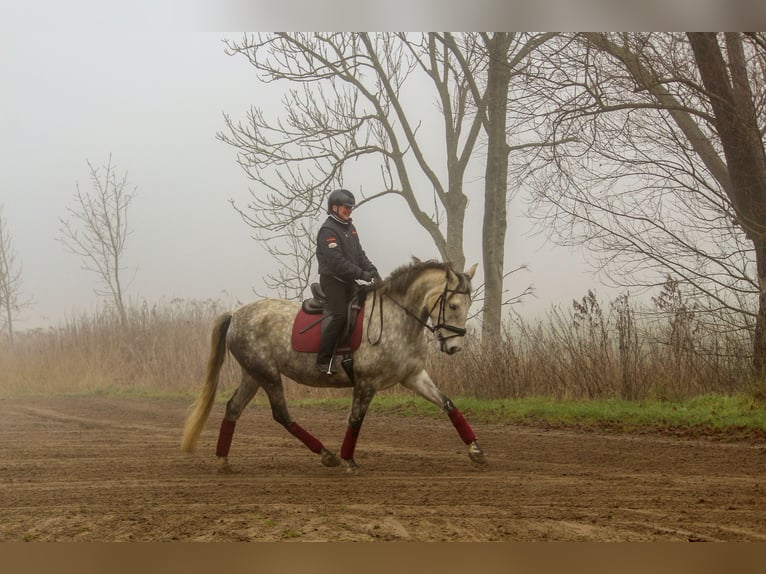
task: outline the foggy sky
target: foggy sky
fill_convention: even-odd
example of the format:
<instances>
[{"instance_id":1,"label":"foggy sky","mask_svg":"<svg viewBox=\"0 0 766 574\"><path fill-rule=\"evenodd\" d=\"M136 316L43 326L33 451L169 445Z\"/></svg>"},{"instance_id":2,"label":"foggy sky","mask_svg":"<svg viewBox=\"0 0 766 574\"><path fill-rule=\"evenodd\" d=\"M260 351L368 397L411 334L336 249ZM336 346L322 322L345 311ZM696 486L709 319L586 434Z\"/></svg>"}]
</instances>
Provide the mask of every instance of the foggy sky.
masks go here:
<instances>
[{"instance_id":1,"label":"foggy sky","mask_svg":"<svg viewBox=\"0 0 766 574\"><path fill-rule=\"evenodd\" d=\"M129 303L161 303L175 298L249 301L265 290L261 278L276 267L228 202L232 198L244 207L250 184L236 162L235 150L216 140L215 133L224 129L223 112L241 120L250 106L274 107L279 94L259 83L247 61L225 55L222 39L240 37L238 33L195 32L212 29L498 29L504 21L512 29L669 29L735 27L746 22L755 29L765 10L760 4L749 8L717 0L681 0L656 6L643 4L639 15L619 3L596 0L543 0L533 3L482 0L469 4L427 0L408 12L399 10L405 3L393 0L382 5L364 5L337 0L325 2L197 2L137 0L123 5L86 0L32 2L8 0L0 8L0 71L2 82L0 113L0 204L22 272L22 294L36 303L17 318L16 329L47 327L71 316L100 308L95 274L81 270L82 261L54 240L79 183L82 190L90 190L88 160L95 166L105 165L110 154L118 175L127 172L129 185L137 190L129 215L130 234L125 259ZM528 226L521 212L523 195L510 204L505 268L528 264L531 271L514 275L507 284L511 295L533 283L538 295L516 309L530 316L556 304L568 307L591 287L606 299L611 295L588 271L579 254L546 245L542 237L527 237ZM438 255L429 238L415 225L404 206L388 200L372 209L361 208L353 215L365 248L384 276L413 255L424 258ZM466 263L480 262L481 203L473 197L466 224ZM352 191L363 182L346 182Z\"/></svg>"},{"instance_id":2,"label":"foggy sky","mask_svg":"<svg viewBox=\"0 0 766 574\"><path fill-rule=\"evenodd\" d=\"M18 262L22 263L23 294L32 296L36 303L19 317L17 329L45 326L99 307L96 275L81 269L83 262L55 240L78 183L83 191L90 190L88 160L95 166L105 165L110 153L118 175L127 172L129 186L137 189L129 211L129 236L124 261L126 278L134 278L127 291L130 303L168 301L174 298L243 301L254 299L253 287L263 293L262 277L277 266L251 237L251 232L228 202L231 198L245 205L250 184L236 162L235 151L214 137L223 127L222 111L241 119L251 105L262 105L273 96L261 85L247 62L224 54L224 33L110 33L50 35L35 39L28 35L3 35L2 77L12 80L4 85L2 119L4 167L0 173L1 201ZM508 241L508 268L528 263L532 269L509 283L510 292L521 292L529 282L537 287L539 299L526 305L535 308L581 296L595 283L574 256L562 251L556 259L540 240L523 238L519 210L512 207ZM401 205L393 204L388 212L360 208L354 215L365 249L384 275L414 255L422 258L437 257L437 251ZM480 261L481 212L472 209L466 226L467 262Z\"/></svg>"},{"instance_id":3,"label":"foggy sky","mask_svg":"<svg viewBox=\"0 0 766 574\"><path fill-rule=\"evenodd\" d=\"M246 301L256 298L252 288L265 292L261 277L277 268L229 203L230 198L245 205L250 184L236 162L235 150L216 140L216 132L224 130L223 111L240 120L251 106L276 106L274 88L261 85L246 60L225 55L222 38L237 38L240 34L167 29L149 17L157 11L139 1L130 12L129 24L141 21L144 27L118 26L77 25L78 14L59 10L36 32L33 27L0 34L0 70L2 74L0 202L22 273L22 292L36 303L16 319L17 330L54 325L71 316L100 308L95 274L81 270L82 261L54 240L79 183L82 190L90 190L88 160L97 167L106 164L110 153L118 175L127 172L129 185L138 190L129 212L129 236L125 258L129 303L159 303L177 298ZM542 237L526 237L529 230L520 209L523 197L517 197L510 205L506 269L528 264L531 271L515 275L507 284L510 294L520 293L529 283L535 285L537 296L516 309L524 315L535 315L554 304L568 306L592 287L607 300L614 293L599 284L576 253L546 245ZM388 202L383 210L361 208L353 215L366 251L384 275L413 256L436 257L437 251L403 206ZM467 264L481 262L479 242L482 216L478 202L472 201L465 227ZM12 5L11 10L31 12L29 2ZM98 22L109 22L108 15L99 13ZM73 27L58 26L70 18ZM191 27L205 25L199 18Z\"/></svg>"}]
</instances>

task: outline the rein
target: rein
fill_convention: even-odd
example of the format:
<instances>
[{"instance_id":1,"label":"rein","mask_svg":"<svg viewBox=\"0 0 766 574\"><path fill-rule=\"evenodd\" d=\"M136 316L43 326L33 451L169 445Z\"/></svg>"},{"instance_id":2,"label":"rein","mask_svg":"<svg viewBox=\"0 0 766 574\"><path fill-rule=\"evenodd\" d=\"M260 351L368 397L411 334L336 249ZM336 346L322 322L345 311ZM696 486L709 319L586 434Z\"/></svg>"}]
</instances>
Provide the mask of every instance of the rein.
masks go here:
<instances>
[{"instance_id":1,"label":"rein","mask_svg":"<svg viewBox=\"0 0 766 574\"><path fill-rule=\"evenodd\" d=\"M428 325L428 319L424 320L389 295L386 297L431 333L435 333L441 329L449 331L454 334L447 336L438 333L439 342L452 338L466 335L466 328L451 325L446 323L446 305L449 294L460 294L471 295L469 290L462 291L457 289L449 289L449 274L447 273L444 290L437 299L429 311L427 317L430 317L437 305L439 306L436 325ZM367 334L369 343L373 345L379 344L382 337L383 325L383 296L381 293L380 298L379 310L380 332L377 340L373 342L369 336L369 324ZM377 291L373 291L373 302L370 316L372 319L378 295Z\"/></svg>"}]
</instances>

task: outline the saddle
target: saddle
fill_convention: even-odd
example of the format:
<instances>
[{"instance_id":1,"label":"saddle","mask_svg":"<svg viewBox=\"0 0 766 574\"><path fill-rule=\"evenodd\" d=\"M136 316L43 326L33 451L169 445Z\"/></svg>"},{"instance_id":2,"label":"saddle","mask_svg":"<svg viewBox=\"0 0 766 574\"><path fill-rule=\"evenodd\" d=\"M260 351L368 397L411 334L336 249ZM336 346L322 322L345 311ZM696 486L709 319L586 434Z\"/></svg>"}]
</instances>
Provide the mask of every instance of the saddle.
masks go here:
<instances>
[{"instance_id":1,"label":"saddle","mask_svg":"<svg viewBox=\"0 0 766 574\"><path fill-rule=\"evenodd\" d=\"M301 308L294 319L291 338L292 348L298 352L317 353L319 349L325 314L326 298L319 283L312 283L310 286L312 297L303 301ZM362 336L363 313L364 305L360 300L363 296L361 289L350 300L347 313L347 321L338 343L336 354L348 355L359 348Z\"/></svg>"},{"instance_id":2,"label":"saddle","mask_svg":"<svg viewBox=\"0 0 766 574\"><path fill-rule=\"evenodd\" d=\"M307 299L302 302L302 310L308 314L316 314L323 313L326 302L326 297L319 283L312 283L310 286L312 297Z\"/></svg>"}]
</instances>

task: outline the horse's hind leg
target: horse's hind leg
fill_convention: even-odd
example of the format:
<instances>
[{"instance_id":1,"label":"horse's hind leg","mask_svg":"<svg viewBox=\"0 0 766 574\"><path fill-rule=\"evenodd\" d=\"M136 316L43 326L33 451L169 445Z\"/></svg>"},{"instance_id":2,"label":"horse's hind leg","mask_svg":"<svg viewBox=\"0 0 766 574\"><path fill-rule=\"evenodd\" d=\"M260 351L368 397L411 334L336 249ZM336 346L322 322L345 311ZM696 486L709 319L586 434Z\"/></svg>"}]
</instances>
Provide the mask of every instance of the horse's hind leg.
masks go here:
<instances>
[{"instance_id":1,"label":"horse's hind leg","mask_svg":"<svg viewBox=\"0 0 766 574\"><path fill-rule=\"evenodd\" d=\"M287 407L281 380L278 376L272 380L262 382L263 387L268 396L272 411L272 415L275 421L284 426L286 430L301 441L311 451L321 456L321 461L324 466L330 467L339 465L340 461L335 454L326 448L321 441L305 430L302 426L292 419Z\"/></svg>"},{"instance_id":2,"label":"horse's hind leg","mask_svg":"<svg viewBox=\"0 0 766 574\"><path fill-rule=\"evenodd\" d=\"M452 402L436 385L424 369L418 374L402 382L402 385L439 407L448 414L450 420L465 444L469 446L468 454L472 461L479 464L486 464L486 457L478 444L476 436L464 416Z\"/></svg>"},{"instance_id":3,"label":"horse's hind leg","mask_svg":"<svg viewBox=\"0 0 766 574\"><path fill-rule=\"evenodd\" d=\"M247 405L255 395L260 387L260 383L243 369L240 384L226 405L226 411L220 427L218 440L216 448L216 455L220 461L220 465L219 472L227 473L232 471L228 461L228 457L236 423Z\"/></svg>"}]
</instances>

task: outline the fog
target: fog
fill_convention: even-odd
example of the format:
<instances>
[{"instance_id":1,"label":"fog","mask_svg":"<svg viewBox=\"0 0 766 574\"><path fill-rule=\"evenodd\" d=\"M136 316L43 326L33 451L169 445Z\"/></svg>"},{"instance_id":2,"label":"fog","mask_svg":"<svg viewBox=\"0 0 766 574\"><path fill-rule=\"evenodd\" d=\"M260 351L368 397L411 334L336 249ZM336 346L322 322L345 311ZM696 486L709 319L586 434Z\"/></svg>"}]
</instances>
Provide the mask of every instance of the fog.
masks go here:
<instances>
[{"instance_id":1,"label":"fog","mask_svg":"<svg viewBox=\"0 0 766 574\"><path fill-rule=\"evenodd\" d=\"M224 129L223 112L239 120L252 105L277 109L280 87L261 84L246 60L225 55L222 39L240 34L165 29L155 24L136 31L129 26L76 26L76 14L57 14L74 22L72 30L49 21L39 31L5 32L0 36L0 68L2 79L0 201L17 261L22 267L22 295L35 301L16 318L16 330L52 326L74 315L98 310L102 302L96 297L97 276L82 269L82 261L55 239L77 187L90 190L88 162L101 167L111 157L118 174L127 173L129 186L137 191L129 211L129 235L124 261L129 303L160 303L174 299L220 299L231 305L265 292L263 276L276 271L277 265L255 240L230 203L231 199L245 206L251 183L237 164L235 151L215 138ZM510 202L506 269L527 265L528 271L514 274L507 283L510 296L533 284L537 294L515 307L523 316L537 316L552 305L568 306L592 287L607 299L615 294L593 277L580 253L557 248L532 234L522 211L523 193ZM354 218L367 253L385 275L414 255L423 258L438 256L435 248L401 205L390 201L355 212ZM473 198L465 228L467 263L480 262L481 216L480 202ZM205 25L198 12L190 27ZM147 14L136 8L130 22ZM348 182L351 190L364 182Z\"/></svg>"}]
</instances>

